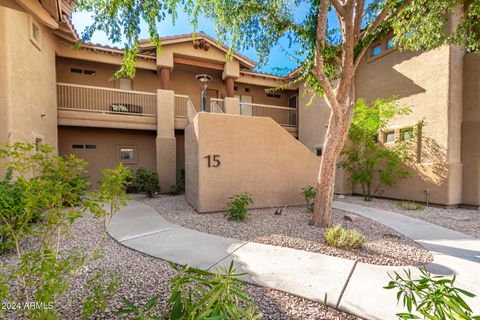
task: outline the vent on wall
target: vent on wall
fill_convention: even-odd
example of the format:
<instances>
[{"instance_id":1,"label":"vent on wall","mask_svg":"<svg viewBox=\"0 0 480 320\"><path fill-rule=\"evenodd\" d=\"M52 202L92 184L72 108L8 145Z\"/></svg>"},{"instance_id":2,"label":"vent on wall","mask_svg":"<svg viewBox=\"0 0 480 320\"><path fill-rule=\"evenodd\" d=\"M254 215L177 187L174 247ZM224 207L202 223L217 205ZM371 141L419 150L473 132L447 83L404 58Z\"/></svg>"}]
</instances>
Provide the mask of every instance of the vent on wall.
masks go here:
<instances>
[{"instance_id":1,"label":"vent on wall","mask_svg":"<svg viewBox=\"0 0 480 320\"><path fill-rule=\"evenodd\" d=\"M280 94L276 94L268 93L267 96L273 98L278 98L276 99L281 98L281 95Z\"/></svg>"}]
</instances>

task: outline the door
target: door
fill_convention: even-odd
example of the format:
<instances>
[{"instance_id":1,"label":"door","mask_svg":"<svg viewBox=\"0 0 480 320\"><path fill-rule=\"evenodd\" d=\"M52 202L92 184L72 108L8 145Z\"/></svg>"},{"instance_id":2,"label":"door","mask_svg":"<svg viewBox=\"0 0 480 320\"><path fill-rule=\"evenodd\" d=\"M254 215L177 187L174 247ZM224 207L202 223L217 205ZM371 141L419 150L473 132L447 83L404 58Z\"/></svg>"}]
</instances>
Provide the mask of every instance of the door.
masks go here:
<instances>
[{"instance_id":1,"label":"door","mask_svg":"<svg viewBox=\"0 0 480 320\"><path fill-rule=\"evenodd\" d=\"M211 112L211 99L214 98L218 98L218 90L211 89L207 89L206 92L206 104L207 102L206 108L207 112Z\"/></svg>"},{"instance_id":2,"label":"door","mask_svg":"<svg viewBox=\"0 0 480 320\"><path fill-rule=\"evenodd\" d=\"M240 102L240 113L241 115L245 115L252 116L252 107L251 102L252 104L253 100L252 96L243 95L239 96L240 95L235 95L236 98L239 98Z\"/></svg>"},{"instance_id":3,"label":"door","mask_svg":"<svg viewBox=\"0 0 480 320\"><path fill-rule=\"evenodd\" d=\"M297 95L292 95L294 96L290 96L288 102L288 106L289 108L293 108L296 110L289 110L289 116L288 114L289 119L288 120L288 124L293 126L297 126L298 117L297 116Z\"/></svg>"}]
</instances>

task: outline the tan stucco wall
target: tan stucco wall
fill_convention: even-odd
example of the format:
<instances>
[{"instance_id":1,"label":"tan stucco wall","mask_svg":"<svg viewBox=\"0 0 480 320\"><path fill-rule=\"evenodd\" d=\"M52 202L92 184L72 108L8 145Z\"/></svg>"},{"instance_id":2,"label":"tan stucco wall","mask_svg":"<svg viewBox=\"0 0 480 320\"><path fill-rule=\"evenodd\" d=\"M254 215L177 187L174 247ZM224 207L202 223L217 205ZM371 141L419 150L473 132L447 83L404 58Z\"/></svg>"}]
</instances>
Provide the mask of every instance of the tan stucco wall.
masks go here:
<instances>
[{"instance_id":1,"label":"tan stucco wall","mask_svg":"<svg viewBox=\"0 0 480 320\"><path fill-rule=\"evenodd\" d=\"M88 167L89 177L94 184L100 176L100 169L113 168L120 163L117 152L117 148L121 145L132 146L136 146L138 155L138 162L135 164L125 164L134 170L140 167L143 167L151 171L156 171L155 144L155 132L150 131L94 128L59 126L59 153L62 155L73 154L85 160L89 163ZM92 144L96 145L96 149L73 149L72 144Z\"/></svg>"},{"instance_id":2,"label":"tan stucco wall","mask_svg":"<svg viewBox=\"0 0 480 320\"><path fill-rule=\"evenodd\" d=\"M480 56L473 54L466 54L464 60L464 102L462 132L462 143L463 181L463 203L470 205L480 206Z\"/></svg>"},{"instance_id":3,"label":"tan stucco wall","mask_svg":"<svg viewBox=\"0 0 480 320\"><path fill-rule=\"evenodd\" d=\"M185 130L185 143L186 157L185 161L187 186L186 193L186 199L199 212L219 211L223 209L227 200L230 196L244 192L251 193L255 202L251 207L266 207L304 204L304 199L300 196L301 188L315 183L319 165L319 160L303 145L270 118L204 113L199 113L191 124ZM206 155L219 155L220 167L207 167Z\"/></svg>"},{"instance_id":4,"label":"tan stucco wall","mask_svg":"<svg viewBox=\"0 0 480 320\"><path fill-rule=\"evenodd\" d=\"M398 96L399 103L411 106L413 111L410 115L397 117L388 128L395 129L412 126L424 118L425 124L422 133L421 154L412 168L414 172L412 177L400 182L392 188L385 188L382 196L401 199L410 199L420 201L426 201L425 190L429 189L430 195L429 202L450 205L461 204L461 178L461 164L459 160L459 141L458 118L461 113L461 90L457 87L449 87L450 81L457 80L462 76L454 72L459 66L459 56L447 47L425 53L401 52L394 50L374 59L367 58L360 64L356 77L356 90L357 98L364 98L368 100ZM323 144L329 112L323 100L317 97L310 109L305 109L305 105L308 100L308 95L300 99L299 139L310 148ZM361 192L357 187L354 192ZM449 119L454 122L449 125Z\"/></svg>"},{"instance_id":5,"label":"tan stucco wall","mask_svg":"<svg viewBox=\"0 0 480 320\"><path fill-rule=\"evenodd\" d=\"M0 141L5 142L9 137L11 142L22 140L34 142L36 138L41 138L43 142L57 147L57 108L56 104L55 47L54 37L49 29L37 22L40 29L40 50L30 40L30 15L26 13L12 1L0 1L0 40L2 44L0 48L0 66L2 67L0 75L0 119L2 123L0 130Z\"/></svg>"}]
</instances>

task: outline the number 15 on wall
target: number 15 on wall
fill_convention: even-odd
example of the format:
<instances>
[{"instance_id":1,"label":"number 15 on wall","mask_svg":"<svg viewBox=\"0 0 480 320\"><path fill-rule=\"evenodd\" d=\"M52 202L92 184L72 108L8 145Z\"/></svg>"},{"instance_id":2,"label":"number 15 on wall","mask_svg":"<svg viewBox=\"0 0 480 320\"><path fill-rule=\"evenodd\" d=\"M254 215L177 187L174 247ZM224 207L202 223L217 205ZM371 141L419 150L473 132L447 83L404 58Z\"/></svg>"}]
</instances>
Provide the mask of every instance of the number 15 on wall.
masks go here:
<instances>
[{"instance_id":1,"label":"number 15 on wall","mask_svg":"<svg viewBox=\"0 0 480 320\"><path fill-rule=\"evenodd\" d=\"M210 167L219 167L221 163L220 160L220 155L208 155L203 158L206 159L207 159L207 166Z\"/></svg>"}]
</instances>

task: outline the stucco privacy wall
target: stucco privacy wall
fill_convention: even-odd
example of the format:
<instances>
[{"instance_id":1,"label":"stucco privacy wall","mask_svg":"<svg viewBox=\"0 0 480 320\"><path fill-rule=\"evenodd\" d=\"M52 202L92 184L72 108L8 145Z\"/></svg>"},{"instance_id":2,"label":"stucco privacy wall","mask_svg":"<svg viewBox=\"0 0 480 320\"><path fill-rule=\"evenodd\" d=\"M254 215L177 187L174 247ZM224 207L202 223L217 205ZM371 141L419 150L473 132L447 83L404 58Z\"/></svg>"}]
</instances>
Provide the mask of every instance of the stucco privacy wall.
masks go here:
<instances>
[{"instance_id":1,"label":"stucco privacy wall","mask_svg":"<svg viewBox=\"0 0 480 320\"><path fill-rule=\"evenodd\" d=\"M152 131L130 130L99 128L71 127L66 126L59 126L59 151L60 155L74 154L88 162L88 174L92 183L96 183L100 175L100 169L113 168L120 163L118 151L119 146L133 146L136 148L138 157L135 163L125 165L134 170L140 167L143 167L151 171L156 171L156 153L155 143L156 133ZM81 149L71 148L75 144L86 144L95 145L95 149Z\"/></svg>"},{"instance_id":2,"label":"stucco privacy wall","mask_svg":"<svg viewBox=\"0 0 480 320\"><path fill-rule=\"evenodd\" d=\"M191 124L186 128L185 135L186 199L198 212L207 212L223 210L226 202L230 196L244 192L252 193L255 203L250 207L254 208L304 204L304 199L300 196L301 188L315 183L319 165L319 159L302 144L271 119L264 117L252 117L221 114L199 113ZM210 156L210 168L208 164L208 156Z\"/></svg>"},{"instance_id":3,"label":"stucco privacy wall","mask_svg":"<svg viewBox=\"0 0 480 320\"><path fill-rule=\"evenodd\" d=\"M462 132L462 143L463 181L463 204L480 206L480 56L470 53L466 53L464 59L464 102Z\"/></svg>"},{"instance_id":4,"label":"stucco privacy wall","mask_svg":"<svg viewBox=\"0 0 480 320\"><path fill-rule=\"evenodd\" d=\"M412 166L413 176L400 182L394 187L385 189L383 196L394 198L421 201L426 201L425 189L430 191L429 202L448 205L460 203L455 187L458 191L458 179L459 169L458 159L453 151L449 155L449 117L455 121L458 116L458 101L450 104L450 96L458 98L458 94L452 93L449 88L451 64L450 48L445 47L440 49L422 53L391 51L377 58L367 58L360 64L356 78L356 88L357 98L364 98L371 101L376 98L388 98L392 96L398 96L399 103L411 106L412 113L406 116L398 117L389 125L389 129L394 129L398 133L401 128L414 126L420 120L425 120L418 153L414 152L415 162ZM311 108L304 108L308 99L304 98L300 100L300 108L299 139L310 147L322 144L324 139L324 128L329 111L321 98L315 99ZM452 166L456 176L448 175ZM457 136L450 141L452 145L458 137L458 131ZM361 192L358 188L354 192ZM452 134L456 131L452 128Z\"/></svg>"},{"instance_id":5,"label":"stucco privacy wall","mask_svg":"<svg viewBox=\"0 0 480 320\"><path fill-rule=\"evenodd\" d=\"M0 141L4 142L8 139L12 141L25 141L34 142L36 138L42 139L42 143L47 143L57 148L57 115L55 75L55 39L49 30L35 20L14 2L0 0L0 64L1 68L0 77ZM30 38L31 20L37 23L40 33L40 42L38 46L33 43Z\"/></svg>"}]
</instances>

